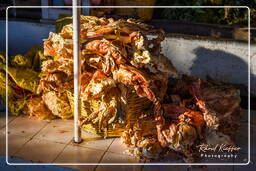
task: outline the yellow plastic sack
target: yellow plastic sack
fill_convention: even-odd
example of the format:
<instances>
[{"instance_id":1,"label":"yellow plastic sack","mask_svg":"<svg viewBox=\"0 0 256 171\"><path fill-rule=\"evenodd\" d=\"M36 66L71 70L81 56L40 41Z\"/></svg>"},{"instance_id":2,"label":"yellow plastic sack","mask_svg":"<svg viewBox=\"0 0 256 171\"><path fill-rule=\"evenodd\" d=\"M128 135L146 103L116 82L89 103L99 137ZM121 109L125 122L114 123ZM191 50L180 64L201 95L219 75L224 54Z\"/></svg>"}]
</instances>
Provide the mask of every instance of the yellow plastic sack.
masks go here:
<instances>
[{"instance_id":1,"label":"yellow plastic sack","mask_svg":"<svg viewBox=\"0 0 256 171\"><path fill-rule=\"evenodd\" d=\"M6 71L8 74L8 107L10 112L16 115L20 113L27 103L28 98L29 94L36 94L36 90L38 86L39 82L39 74L41 62L52 58L43 55L43 48L38 46L34 46L27 51L24 55L18 55L9 58L8 71L6 69L6 57L4 52L0 52L0 96L2 96L5 101L6 95ZM17 88L20 89L20 88L30 91L25 93L21 91L17 90Z\"/></svg>"}]
</instances>

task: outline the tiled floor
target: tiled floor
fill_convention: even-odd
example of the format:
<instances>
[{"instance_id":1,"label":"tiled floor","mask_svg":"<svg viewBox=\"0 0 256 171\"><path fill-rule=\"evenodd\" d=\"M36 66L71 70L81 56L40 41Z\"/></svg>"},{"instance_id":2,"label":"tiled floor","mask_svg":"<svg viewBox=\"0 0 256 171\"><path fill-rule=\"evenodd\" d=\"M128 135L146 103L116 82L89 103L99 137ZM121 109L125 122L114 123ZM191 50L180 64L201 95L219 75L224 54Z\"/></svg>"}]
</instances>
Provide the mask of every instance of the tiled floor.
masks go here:
<instances>
[{"instance_id":1,"label":"tiled floor","mask_svg":"<svg viewBox=\"0 0 256 171\"><path fill-rule=\"evenodd\" d=\"M51 122L41 129L41 131L34 137L37 138L47 140L59 143L67 144L68 143L72 140L73 136L73 120L64 120L58 119Z\"/></svg>"},{"instance_id":2,"label":"tiled floor","mask_svg":"<svg viewBox=\"0 0 256 171\"><path fill-rule=\"evenodd\" d=\"M82 136L83 142L79 144L75 144L72 140L73 136L73 120L60 120L44 121L33 118L29 118L26 116L17 116L19 117L10 116L8 120L8 133L9 155L28 161L46 163L44 162L55 163L96 163L134 163L138 162L136 159L124 153L125 147L119 138L114 138L104 139L98 136L83 132ZM87 166L83 165L66 165L63 167L68 167L77 170L86 170L90 171L94 170L98 171L109 170L131 170L140 171L138 170L148 171L157 169L162 170L175 170L175 171L187 169L185 166L109 166L101 166L93 165ZM247 138L247 119L245 116L241 122L241 130L237 140L237 142L242 148L246 159L247 149L247 145L244 140ZM6 132L5 123L5 115L0 112L0 155L5 155L5 136ZM236 171L241 168L238 166L209 166L209 170L220 170L224 169L227 171L235 170ZM256 112L251 112L251 120L256 120ZM173 158L172 160L168 160L167 162L182 162ZM256 132L252 129L252 137L256 137ZM199 168L192 168L192 170L203 170ZM256 128L254 121L251 128ZM256 155L255 150L252 150L252 155ZM253 170L254 166L250 166L249 168Z\"/></svg>"},{"instance_id":3,"label":"tiled floor","mask_svg":"<svg viewBox=\"0 0 256 171\"><path fill-rule=\"evenodd\" d=\"M98 163L104 154L104 151L102 150L91 149L89 148L71 145L67 145L66 147L58 157L54 161L54 162L59 163ZM80 169L92 170L97 166L68 166L69 168Z\"/></svg>"},{"instance_id":4,"label":"tiled floor","mask_svg":"<svg viewBox=\"0 0 256 171\"><path fill-rule=\"evenodd\" d=\"M14 154L14 156L19 158L35 162L41 162L48 163L53 162L62 151L64 149L65 145L66 144L62 144L50 141L47 140L34 138L27 142L18 152Z\"/></svg>"}]
</instances>

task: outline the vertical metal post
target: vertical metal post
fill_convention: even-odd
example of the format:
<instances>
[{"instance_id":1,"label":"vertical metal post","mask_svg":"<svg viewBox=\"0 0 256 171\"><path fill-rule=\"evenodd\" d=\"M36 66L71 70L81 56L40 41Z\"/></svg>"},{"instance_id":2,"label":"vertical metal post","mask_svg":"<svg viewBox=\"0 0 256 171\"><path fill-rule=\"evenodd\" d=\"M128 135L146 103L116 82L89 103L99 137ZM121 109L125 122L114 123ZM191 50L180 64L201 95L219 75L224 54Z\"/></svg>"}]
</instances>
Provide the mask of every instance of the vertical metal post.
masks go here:
<instances>
[{"instance_id":1,"label":"vertical metal post","mask_svg":"<svg viewBox=\"0 0 256 171\"><path fill-rule=\"evenodd\" d=\"M81 142L81 132L79 124L80 106L80 77L81 73L80 60L80 15L81 9L78 7L76 6L80 6L81 3L80 0L73 0L72 10L73 14L73 51L74 71L74 142L79 143Z\"/></svg>"}]
</instances>

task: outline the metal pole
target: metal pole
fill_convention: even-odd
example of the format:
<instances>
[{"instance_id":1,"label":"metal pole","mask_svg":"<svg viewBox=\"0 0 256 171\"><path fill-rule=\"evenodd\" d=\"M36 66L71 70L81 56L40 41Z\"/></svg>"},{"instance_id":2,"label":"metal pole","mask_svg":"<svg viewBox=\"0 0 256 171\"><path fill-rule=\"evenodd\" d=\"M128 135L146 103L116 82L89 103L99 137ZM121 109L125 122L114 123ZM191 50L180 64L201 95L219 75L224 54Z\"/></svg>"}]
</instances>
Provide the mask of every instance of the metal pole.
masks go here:
<instances>
[{"instance_id":1,"label":"metal pole","mask_svg":"<svg viewBox=\"0 0 256 171\"><path fill-rule=\"evenodd\" d=\"M73 12L73 51L74 71L74 142L76 143L80 143L81 141L81 132L79 124L80 106L80 97L79 99L80 93L80 77L81 73L80 60L80 13L81 9L76 6L80 6L80 0L73 0L72 10Z\"/></svg>"}]
</instances>

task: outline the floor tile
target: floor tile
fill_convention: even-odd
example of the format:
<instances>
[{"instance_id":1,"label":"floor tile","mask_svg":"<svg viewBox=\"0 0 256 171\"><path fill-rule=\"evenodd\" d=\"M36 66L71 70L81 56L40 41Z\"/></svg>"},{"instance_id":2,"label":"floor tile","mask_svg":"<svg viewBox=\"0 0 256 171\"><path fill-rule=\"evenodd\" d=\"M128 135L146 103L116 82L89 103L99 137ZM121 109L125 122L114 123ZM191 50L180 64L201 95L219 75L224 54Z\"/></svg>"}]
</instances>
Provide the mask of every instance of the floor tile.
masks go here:
<instances>
[{"instance_id":1,"label":"floor tile","mask_svg":"<svg viewBox=\"0 0 256 171\"><path fill-rule=\"evenodd\" d=\"M6 138L5 129L4 128L0 130L0 155L5 155L6 153L5 154L6 150L6 148L5 150L6 146L6 141L5 136Z\"/></svg>"},{"instance_id":2,"label":"floor tile","mask_svg":"<svg viewBox=\"0 0 256 171\"><path fill-rule=\"evenodd\" d=\"M6 113L4 112L0 112L0 128L1 128L5 127L6 123ZM9 115L8 118L8 123L9 123L18 117L19 116Z\"/></svg>"},{"instance_id":3,"label":"floor tile","mask_svg":"<svg viewBox=\"0 0 256 171\"><path fill-rule=\"evenodd\" d=\"M24 136L28 137L32 137L33 136L37 133L50 122L45 120L40 120L33 117L31 118L27 117L29 116L21 116L12 121L8 126L8 131L12 134Z\"/></svg>"},{"instance_id":4,"label":"floor tile","mask_svg":"<svg viewBox=\"0 0 256 171\"><path fill-rule=\"evenodd\" d=\"M15 135L11 134L13 135L9 135L8 138L8 152L9 156L12 156L19 150L23 147L25 143L29 141L29 139L30 138L26 137Z\"/></svg>"},{"instance_id":5,"label":"floor tile","mask_svg":"<svg viewBox=\"0 0 256 171\"><path fill-rule=\"evenodd\" d=\"M96 163L100 161L103 163L128 163L139 162L129 155L123 153L127 149L120 138L101 139L101 137L88 133L82 132L82 138L84 141L80 144L69 143L72 139L73 135L73 120L62 120L44 121L33 118L29 118L26 116L21 116L17 117L11 117L9 124L9 150L10 154L27 160L32 160L35 162L50 162L67 163ZM183 170L187 169L187 166L111 166L85 166L78 165L74 166L63 166L70 168L80 170L86 170L90 171L96 169L97 171L102 170L112 170L116 169L121 170L146 170L156 170L158 169L162 171L169 170ZM241 157L241 162L247 155L247 122L246 124L247 118L245 117L246 111L245 112L241 122L241 130L238 135L237 145L242 146ZM233 167L227 166L208 166L207 170L223 170L227 171L236 170L241 170L244 166L237 166ZM5 127L0 130L0 154L5 154ZM251 132L252 142L251 147L256 146L256 128L256 123L254 120L251 124ZM168 162L181 161L174 159L165 159L165 161L154 161L157 162ZM0 124L5 124L5 118L1 113ZM256 119L254 111L251 111L251 120ZM256 155L256 148L252 148L251 154ZM256 164L248 166L248 170L255 168ZM190 168L193 171L204 170L199 168ZM69 144L64 150L65 142ZM33 140L29 139L33 137ZM107 150L105 154L103 152Z\"/></svg>"},{"instance_id":6,"label":"floor tile","mask_svg":"<svg viewBox=\"0 0 256 171\"><path fill-rule=\"evenodd\" d=\"M101 161L101 163L139 163L139 160L133 157L126 155L119 154L110 152L106 152L104 156ZM100 171L115 170L115 169L123 171L128 171L132 170L137 171L141 170L142 166L136 165L130 165L126 166L124 165L116 166L112 165L110 166L97 166L96 171Z\"/></svg>"},{"instance_id":7,"label":"floor tile","mask_svg":"<svg viewBox=\"0 0 256 171\"><path fill-rule=\"evenodd\" d=\"M116 138L110 146L108 150L110 152L118 153L121 154L125 154L125 150L129 149L122 143L122 142L121 138Z\"/></svg>"},{"instance_id":8,"label":"floor tile","mask_svg":"<svg viewBox=\"0 0 256 171\"><path fill-rule=\"evenodd\" d=\"M106 152L101 162L102 163L137 163L140 161L137 158L127 155L120 154L111 152Z\"/></svg>"},{"instance_id":9,"label":"floor tile","mask_svg":"<svg viewBox=\"0 0 256 171\"><path fill-rule=\"evenodd\" d=\"M53 120L38 133L35 137L36 138L44 139L47 140L55 142L64 143L68 143L72 140L73 136L73 120L67 120L55 119L57 120Z\"/></svg>"},{"instance_id":10,"label":"floor tile","mask_svg":"<svg viewBox=\"0 0 256 171\"><path fill-rule=\"evenodd\" d=\"M0 112L0 128L4 127L6 124L6 113L4 112Z\"/></svg>"},{"instance_id":11,"label":"floor tile","mask_svg":"<svg viewBox=\"0 0 256 171\"><path fill-rule=\"evenodd\" d=\"M29 160L35 162L39 162L48 163L52 162L63 149L64 149L65 145L63 144L53 142L45 140L40 139L36 139L34 138L25 144L22 149L20 149L16 154L15 152L14 156L25 160Z\"/></svg>"},{"instance_id":12,"label":"floor tile","mask_svg":"<svg viewBox=\"0 0 256 171\"><path fill-rule=\"evenodd\" d=\"M89 148L97 149L102 150L107 150L111 144L114 140L114 138L110 138L104 139L104 138L90 133L84 132L82 132L82 141L83 139L82 143L78 144L72 142L72 145L77 145Z\"/></svg>"},{"instance_id":13,"label":"floor tile","mask_svg":"<svg viewBox=\"0 0 256 171\"><path fill-rule=\"evenodd\" d=\"M9 134L8 137L8 152L9 156L13 156L15 152L17 152L20 148L24 147L23 146L29 139L28 137L18 136L20 135ZM6 153L6 134L5 129L1 129L0 134L0 140L1 138L0 145L0 155L5 155Z\"/></svg>"},{"instance_id":14,"label":"floor tile","mask_svg":"<svg viewBox=\"0 0 256 171\"><path fill-rule=\"evenodd\" d=\"M55 160L54 163L77 163L78 166L70 166L70 168L72 168L76 169L81 168L93 169L96 167L94 166L79 166L78 162L79 163L98 163L103 155L104 153L104 151L100 150L91 149L79 146L68 145Z\"/></svg>"}]
</instances>

